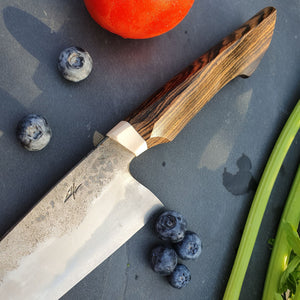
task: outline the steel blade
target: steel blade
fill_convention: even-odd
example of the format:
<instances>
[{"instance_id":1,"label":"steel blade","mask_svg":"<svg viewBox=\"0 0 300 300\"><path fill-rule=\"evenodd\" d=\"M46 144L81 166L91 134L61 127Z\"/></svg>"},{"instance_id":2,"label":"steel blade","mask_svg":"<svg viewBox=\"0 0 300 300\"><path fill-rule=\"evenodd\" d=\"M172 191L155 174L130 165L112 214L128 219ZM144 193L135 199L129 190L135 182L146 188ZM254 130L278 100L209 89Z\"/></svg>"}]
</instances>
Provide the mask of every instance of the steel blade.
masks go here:
<instances>
[{"instance_id":1,"label":"steel blade","mask_svg":"<svg viewBox=\"0 0 300 300\"><path fill-rule=\"evenodd\" d=\"M162 203L147 189L136 181L129 173L129 164L135 155L113 140L107 138L80 163L47 194L0 243L0 299L58 299L115 251L145 224L152 213L162 207Z\"/></svg>"}]
</instances>

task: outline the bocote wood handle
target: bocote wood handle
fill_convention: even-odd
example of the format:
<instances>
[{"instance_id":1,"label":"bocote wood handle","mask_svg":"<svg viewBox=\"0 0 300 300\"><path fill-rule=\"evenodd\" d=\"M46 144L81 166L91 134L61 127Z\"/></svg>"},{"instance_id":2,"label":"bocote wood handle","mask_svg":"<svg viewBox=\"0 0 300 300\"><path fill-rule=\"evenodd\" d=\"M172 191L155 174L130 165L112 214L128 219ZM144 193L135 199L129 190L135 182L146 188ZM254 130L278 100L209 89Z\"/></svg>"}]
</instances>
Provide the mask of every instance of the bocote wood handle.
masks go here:
<instances>
[{"instance_id":1,"label":"bocote wood handle","mask_svg":"<svg viewBox=\"0 0 300 300\"><path fill-rule=\"evenodd\" d=\"M149 148L162 143L171 142L183 128L215 94L230 81L238 76L249 77L255 70L267 49L271 41L275 25L276 17L276 9L272 7L267 7L260 11L238 29L229 35L203 55L193 63L172 79L146 101L126 119L145 140Z\"/></svg>"}]
</instances>

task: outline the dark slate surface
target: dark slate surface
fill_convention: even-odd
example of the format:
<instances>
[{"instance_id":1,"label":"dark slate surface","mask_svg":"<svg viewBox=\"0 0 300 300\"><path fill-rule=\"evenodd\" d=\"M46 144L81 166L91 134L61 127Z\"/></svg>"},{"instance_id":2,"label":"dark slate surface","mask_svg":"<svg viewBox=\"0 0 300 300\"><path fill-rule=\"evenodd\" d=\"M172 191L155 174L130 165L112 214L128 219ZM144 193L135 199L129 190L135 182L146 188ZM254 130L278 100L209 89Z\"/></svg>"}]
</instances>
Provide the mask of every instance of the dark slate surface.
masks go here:
<instances>
[{"instance_id":1,"label":"dark slate surface","mask_svg":"<svg viewBox=\"0 0 300 300\"><path fill-rule=\"evenodd\" d=\"M132 174L158 196L167 208L179 211L185 215L189 223L189 229L198 232L204 244L203 253L196 262L186 262L192 273L192 283L183 290L175 290L149 268L148 257L150 248L160 242L153 233L151 222L102 264L65 295L62 299L221 299L224 291L254 193L255 185L259 180L276 139L300 95L299 77L300 69L300 4L299 0L281 1L196 0L190 12L181 24L167 34L148 40L125 40L102 29L90 18L82 1L2 0L0 20L0 70L0 199L1 203L0 228L1 236L14 224L74 165L93 148L92 140L95 130L104 133L125 117L145 99L180 70L264 7L272 5L279 11L274 36L270 47L256 72L248 79L238 78L225 87L186 127L173 142L153 148L134 160L131 166ZM262 292L270 251L266 241L274 236L281 212L299 161L299 135L292 147L280 173L263 221L240 298L245 299L260 299ZM53 130L53 140L43 151L31 153L21 148L15 137L15 127L19 119L29 113L39 113L47 118ZM89 78L78 84L69 83L60 77L56 68L57 57L63 48L76 44L89 51L94 61L94 68ZM247 190L239 172L238 165L247 173L245 178L252 178L252 189ZM237 173L238 187L232 187L227 181ZM223 173L227 180L224 188Z\"/></svg>"}]
</instances>

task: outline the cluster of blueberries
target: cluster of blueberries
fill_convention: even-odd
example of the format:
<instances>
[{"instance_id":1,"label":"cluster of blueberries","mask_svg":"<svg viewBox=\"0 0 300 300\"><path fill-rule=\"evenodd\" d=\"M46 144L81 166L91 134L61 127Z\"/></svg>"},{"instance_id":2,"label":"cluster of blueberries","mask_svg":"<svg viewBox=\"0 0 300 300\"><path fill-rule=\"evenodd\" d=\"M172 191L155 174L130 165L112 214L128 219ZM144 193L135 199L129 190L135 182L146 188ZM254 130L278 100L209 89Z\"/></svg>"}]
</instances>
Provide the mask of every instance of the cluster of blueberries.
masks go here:
<instances>
[{"instance_id":1,"label":"cluster of blueberries","mask_svg":"<svg viewBox=\"0 0 300 300\"><path fill-rule=\"evenodd\" d=\"M169 210L170 211L163 212L157 219L155 223L155 231L160 239L171 242L172 246L166 246L160 245L151 250L151 265L153 270L163 276L168 276L169 283L174 287L180 289L183 287L187 286L191 279L191 274L189 269L184 264L178 263L178 257L184 260L196 259L200 254L202 250L202 244L200 238L195 232L187 231L187 222L183 215L175 211Z\"/></svg>"},{"instance_id":2,"label":"cluster of blueberries","mask_svg":"<svg viewBox=\"0 0 300 300\"><path fill-rule=\"evenodd\" d=\"M23 146L26 149L30 151L38 151L44 148L49 142L52 136L52 132L50 127L46 119L42 116L34 114L29 114L22 119L18 123L16 132L17 138ZM58 59L58 69L64 78L70 81L78 82L87 78L90 73L92 69L93 63L91 57L88 52L79 47L69 47L61 52Z\"/></svg>"}]
</instances>

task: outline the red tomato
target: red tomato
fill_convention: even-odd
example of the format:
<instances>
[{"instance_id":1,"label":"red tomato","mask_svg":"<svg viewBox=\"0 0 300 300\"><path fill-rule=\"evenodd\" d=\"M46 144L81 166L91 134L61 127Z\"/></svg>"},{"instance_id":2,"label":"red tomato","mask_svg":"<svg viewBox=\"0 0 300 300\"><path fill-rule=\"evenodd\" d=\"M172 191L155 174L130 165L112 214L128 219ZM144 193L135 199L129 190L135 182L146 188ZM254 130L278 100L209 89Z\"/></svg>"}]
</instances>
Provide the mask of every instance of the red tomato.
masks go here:
<instances>
[{"instance_id":1,"label":"red tomato","mask_svg":"<svg viewBox=\"0 0 300 300\"><path fill-rule=\"evenodd\" d=\"M189 11L193 4L194 0L84 0L87 9L94 20L104 28L125 38L140 39L148 38L160 35L172 29L182 21Z\"/></svg>"}]
</instances>

